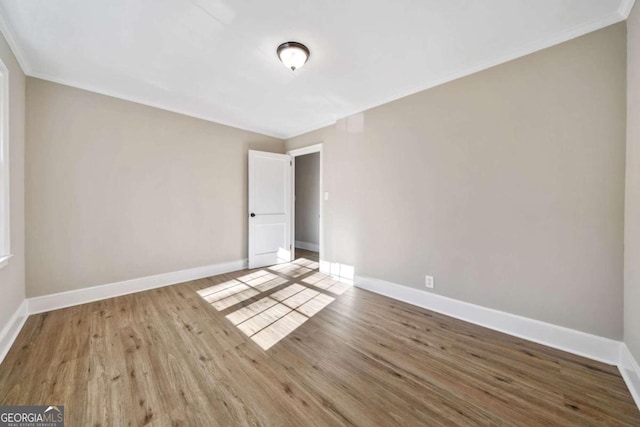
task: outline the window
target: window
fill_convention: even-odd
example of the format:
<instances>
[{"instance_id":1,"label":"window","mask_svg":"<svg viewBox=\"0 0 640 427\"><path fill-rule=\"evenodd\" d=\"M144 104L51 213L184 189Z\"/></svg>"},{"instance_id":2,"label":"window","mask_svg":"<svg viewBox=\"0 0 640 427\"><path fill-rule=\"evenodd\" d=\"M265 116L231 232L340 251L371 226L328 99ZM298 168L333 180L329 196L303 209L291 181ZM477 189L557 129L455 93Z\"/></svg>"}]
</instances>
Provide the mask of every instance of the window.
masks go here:
<instances>
[{"instance_id":1,"label":"window","mask_svg":"<svg viewBox=\"0 0 640 427\"><path fill-rule=\"evenodd\" d=\"M9 95L8 70L4 64L0 59L0 268L6 265L11 255L10 246L9 190L9 134L8 130L9 122Z\"/></svg>"}]
</instances>

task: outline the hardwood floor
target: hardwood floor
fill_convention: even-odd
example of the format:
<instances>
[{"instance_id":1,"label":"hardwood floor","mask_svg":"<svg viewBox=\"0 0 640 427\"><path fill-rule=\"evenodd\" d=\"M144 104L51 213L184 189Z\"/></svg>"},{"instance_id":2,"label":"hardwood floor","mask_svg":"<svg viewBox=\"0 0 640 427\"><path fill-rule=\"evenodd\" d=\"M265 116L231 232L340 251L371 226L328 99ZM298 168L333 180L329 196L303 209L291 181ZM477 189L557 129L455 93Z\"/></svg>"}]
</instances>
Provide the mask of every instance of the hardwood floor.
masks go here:
<instances>
[{"instance_id":1,"label":"hardwood floor","mask_svg":"<svg viewBox=\"0 0 640 427\"><path fill-rule=\"evenodd\" d=\"M197 426L228 425L548 425L569 426L602 425L640 425L640 414L616 368L508 336L355 288L348 288L341 295L328 292L332 285L316 287L310 282L320 283L316 270L293 267L266 271L281 280L243 282L251 271L242 271L31 316L0 368L0 405L64 404L67 426L174 425ZM301 307L312 299L287 300L284 296L276 302L297 301L295 311L309 316L266 351L239 326L253 305L294 284L303 285L310 299L325 294L334 300L315 314ZM227 282L240 281L239 291L212 298L213 293L199 292ZM318 256L303 250L297 253L313 262ZM234 306L222 301L234 296L239 300ZM250 277L264 277L265 272Z\"/></svg>"}]
</instances>

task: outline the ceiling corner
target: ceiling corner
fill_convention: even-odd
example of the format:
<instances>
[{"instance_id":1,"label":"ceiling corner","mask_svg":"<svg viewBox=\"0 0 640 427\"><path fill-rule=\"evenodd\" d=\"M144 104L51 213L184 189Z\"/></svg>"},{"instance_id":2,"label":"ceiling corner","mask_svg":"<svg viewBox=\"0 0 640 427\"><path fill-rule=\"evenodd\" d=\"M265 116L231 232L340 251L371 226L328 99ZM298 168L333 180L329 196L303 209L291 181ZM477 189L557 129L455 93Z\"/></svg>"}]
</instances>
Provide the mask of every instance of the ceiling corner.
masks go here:
<instances>
[{"instance_id":1,"label":"ceiling corner","mask_svg":"<svg viewBox=\"0 0 640 427\"><path fill-rule=\"evenodd\" d=\"M622 0L622 2L618 10L618 13L623 20L627 19L635 3L635 0Z\"/></svg>"},{"instance_id":2,"label":"ceiling corner","mask_svg":"<svg viewBox=\"0 0 640 427\"><path fill-rule=\"evenodd\" d=\"M295 130L287 133L284 139L287 140L297 137L304 134L318 130L325 127L335 125L338 119L332 118L334 119L324 120L316 123L310 126L307 126L295 129Z\"/></svg>"},{"instance_id":3,"label":"ceiling corner","mask_svg":"<svg viewBox=\"0 0 640 427\"><path fill-rule=\"evenodd\" d=\"M6 40L24 74L29 76L31 72L31 67L24 53L17 42L12 32L9 28L9 26L1 10L0 13L0 31Z\"/></svg>"}]
</instances>

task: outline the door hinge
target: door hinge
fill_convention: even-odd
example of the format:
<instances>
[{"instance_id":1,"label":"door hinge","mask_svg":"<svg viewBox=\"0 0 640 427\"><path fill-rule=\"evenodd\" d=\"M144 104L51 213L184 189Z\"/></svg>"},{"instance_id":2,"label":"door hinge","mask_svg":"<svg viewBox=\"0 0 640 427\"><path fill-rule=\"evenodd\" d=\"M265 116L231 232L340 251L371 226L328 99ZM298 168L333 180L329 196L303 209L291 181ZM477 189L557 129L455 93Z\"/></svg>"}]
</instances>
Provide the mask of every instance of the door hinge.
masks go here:
<instances>
[{"instance_id":1,"label":"door hinge","mask_svg":"<svg viewBox=\"0 0 640 427\"><path fill-rule=\"evenodd\" d=\"M292 166L292 160L290 160L290 166Z\"/></svg>"}]
</instances>

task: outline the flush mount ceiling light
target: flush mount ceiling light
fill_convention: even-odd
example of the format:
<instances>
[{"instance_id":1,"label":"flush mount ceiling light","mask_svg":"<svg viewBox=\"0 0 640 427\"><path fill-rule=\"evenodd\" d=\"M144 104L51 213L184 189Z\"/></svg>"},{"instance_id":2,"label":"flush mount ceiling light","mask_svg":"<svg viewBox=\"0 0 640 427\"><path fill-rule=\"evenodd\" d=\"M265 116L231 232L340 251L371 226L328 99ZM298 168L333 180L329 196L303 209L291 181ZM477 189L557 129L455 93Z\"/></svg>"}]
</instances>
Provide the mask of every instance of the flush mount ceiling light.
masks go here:
<instances>
[{"instance_id":1,"label":"flush mount ceiling light","mask_svg":"<svg viewBox=\"0 0 640 427\"><path fill-rule=\"evenodd\" d=\"M280 45L277 49L277 54L282 63L288 68L294 71L297 69L302 67L307 61L310 55L309 49L303 44L296 42L287 42Z\"/></svg>"}]
</instances>

